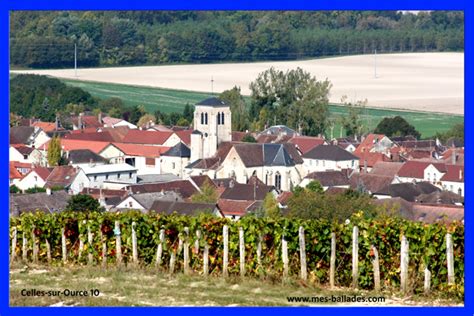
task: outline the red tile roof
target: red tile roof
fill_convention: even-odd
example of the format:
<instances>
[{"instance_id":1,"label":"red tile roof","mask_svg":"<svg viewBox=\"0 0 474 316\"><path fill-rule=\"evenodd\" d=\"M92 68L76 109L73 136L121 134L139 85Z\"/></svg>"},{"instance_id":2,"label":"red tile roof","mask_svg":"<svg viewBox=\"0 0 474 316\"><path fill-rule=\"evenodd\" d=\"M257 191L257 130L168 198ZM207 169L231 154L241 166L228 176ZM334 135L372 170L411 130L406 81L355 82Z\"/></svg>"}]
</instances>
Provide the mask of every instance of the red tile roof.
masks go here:
<instances>
[{"instance_id":1,"label":"red tile roof","mask_svg":"<svg viewBox=\"0 0 474 316\"><path fill-rule=\"evenodd\" d=\"M158 146L148 146L139 144L121 143L111 143L127 155L132 156L137 156L151 158L157 158L161 156L161 154L169 150L170 147Z\"/></svg>"},{"instance_id":2,"label":"red tile roof","mask_svg":"<svg viewBox=\"0 0 474 316\"><path fill-rule=\"evenodd\" d=\"M148 131L131 129L124 138L122 142L125 143L146 144L155 145L160 145L164 144L169 137L174 133L172 132Z\"/></svg>"},{"instance_id":3,"label":"red tile roof","mask_svg":"<svg viewBox=\"0 0 474 316\"><path fill-rule=\"evenodd\" d=\"M281 205L287 205L288 201L293 195L293 193L289 191L285 191L278 195L277 200Z\"/></svg>"},{"instance_id":4,"label":"red tile roof","mask_svg":"<svg viewBox=\"0 0 474 316\"><path fill-rule=\"evenodd\" d=\"M83 140L65 139L61 139L61 146L64 151L76 150L79 149L88 149L98 154L99 153L107 146L111 143L107 142L91 141ZM44 144L44 149L47 150L49 145L50 141L49 141ZM43 146L42 146L37 149L42 150L43 150Z\"/></svg>"},{"instance_id":5,"label":"red tile roof","mask_svg":"<svg viewBox=\"0 0 474 316\"><path fill-rule=\"evenodd\" d=\"M44 132L51 132L56 130L56 124L53 122L42 122L38 121L31 124L31 126L37 127L41 128Z\"/></svg>"},{"instance_id":6,"label":"red tile roof","mask_svg":"<svg viewBox=\"0 0 474 316\"><path fill-rule=\"evenodd\" d=\"M28 174L32 172L36 172L36 174L45 181L47 181L46 180L52 171L52 168L40 167L33 167Z\"/></svg>"},{"instance_id":7,"label":"red tile roof","mask_svg":"<svg viewBox=\"0 0 474 316\"><path fill-rule=\"evenodd\" d=\"M366 138L360 144L356 149L353 154L368 152L373 148L375 140L379 141L385 137L385 135L381 134L370 134L366 136Z\"/></svg>"},{"instance_id":8,"label":"red tile roof","mask_svg":"<svg viewBox=\"0 0 474 316\"><path fill-rule=\"evenodd\" d=\"M255 201L241 200L237 200L219 199L218 204L218 206L222 213L226 216L230 216L234 215L239 216L243 216L247 214L247 208L251 206Z\"/></svg>"},{"instance_id":9,"label":"red tile roof","mask_svg":"<svg viewBox=\"0 0 474 316\"><path fill-rule=\"evenodd\" d=\"M357 150L352 153L356 156L359 157L359 165L362 169L365 165L365 161L367 161L367 167L373 167L377 162L386 161L390 161L390 160L385 154L381 153L365 151L366 152L357 152Z\"/></svg>"},{"instance_id":10,"label":"red tile roof","mask_svg":"<svg viewBox=\"0 0 474 316\"><path fill-rule=\"evenodd\" d=\"M12 179L21 179L23 177L21 173L16 169L15 165L11 162L10 161L9 168L9 178Z\"/></svg>"},{"instance_id":11,"label":"red tile roof","mask_svg":"<svg viewBox=\"0 0 474 316\"><path fill-rule=\"evenodd\" d=\"M295 144L300 151L304 154L312 149L317 146L321 145L325 143L325 141L323 138L304 136L296 136L292 138L287 142Z\"/></svg>"},{"instance_id":12,"label":"red tile roof","mask_svg":"<svg viewBox=\"0 0 474 316\"><path fill-rule=\"evenodd\" d=\"M441 181L460 182L464 182L464 166L458 165L446 165L446 172L440 180Z\"/></svg>"},{"instance_id":13,"label":"red tile roof","mask_svg":"<svg viewBox=\"0 0 474 316\"><path fill-rule=\"evenodd\" d=\"M92 141L111 142L116 141L108 131L99 132L95 131L91 132L80 131L66 135L64 135L63 139L80 140Z\"/></svg>"},{"instance_id":14,"label":"red tile roof","mask_svg":"<svg viewBox=\"0 0 474 316\"><path fill-rule=\"evenodd\" d=\"M65 187L70 185L73 181L78 172L78 171L75 167L67 165L68 166L59 166L55 167L46 180L46 186L49 187L58 186Z\"/></svg>"},{"instance_id":15,"label":"red tile roof","mask_svg":"<svg viewBox=\"0 0 474 316\"><path fill-rule=\"evenodd\" d=\"M191 140L191 134L193 131L192 129L188 129L186 130L176 131L175 134L180 138L183 143L189 146L190 146Z\"/></svg>"},{"instance_id":16,"label":"red tile roof","mask_svg":"<svg viewBox=\"0 0 474 316\"><path fill-rule=\"evenodd\" d=\"M424 177L424 170L431 164L437 169L441 172L446 172L446 167L444 163L437 163L426 161L422 161L410 160L405 163L400 169L398 173L398 177L403 177L423 179Z\"/></svg>"},{"instance_id":17,"label":"red tile roof","mask_svg":"<svg viewBox=\"0 0 474 316\"><path fill-rule=\"evenodd\" d=\"M82 116L82 122L85 128L93 127L97 128L98 127L100 127L104 125L98 121L98 117L96 116L95 116L86 115ZM72 118L74 125L78 126L78 116L76 116Z\"/></svg>"}]
</instances>

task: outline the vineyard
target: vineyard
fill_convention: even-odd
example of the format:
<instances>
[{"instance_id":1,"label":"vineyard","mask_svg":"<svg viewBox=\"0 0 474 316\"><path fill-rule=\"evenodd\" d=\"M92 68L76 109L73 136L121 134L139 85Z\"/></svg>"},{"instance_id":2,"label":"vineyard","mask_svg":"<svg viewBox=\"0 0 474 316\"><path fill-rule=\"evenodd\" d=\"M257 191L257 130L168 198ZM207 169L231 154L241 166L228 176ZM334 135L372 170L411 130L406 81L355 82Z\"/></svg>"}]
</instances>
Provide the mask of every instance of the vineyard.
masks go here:
<instances>
[{"instance_id":1,"label":"vineyard","mask_svg":"<svg viewBox=\"0 0 474 316\"><path fill-rule=\"evenodd\" d=\"M390 290L402 288L406 293L426 293L427 271L430 291L442 291L453 297L464 298L464 227L461 223L443 224L427 224L388 217L375 220L364 219L360 213L356 213L345 223L328 222L324 220L308 221L283 218L276 220L251 217L244 217L238 222L205 215L194 217L135 212L119 213L80 213L64 212L55 214L30 213L10 219L11 259L45 263L55 266L67 265L138 266L154 266L164 273L183 271L187 274L197 274L221 276L241 276L276 279L283 281L287 278L302 278L307 283L345 287L355 287L367 290ZM401 256L401 246L405 246L405 257Z\"/></svg>"}]
</instances>

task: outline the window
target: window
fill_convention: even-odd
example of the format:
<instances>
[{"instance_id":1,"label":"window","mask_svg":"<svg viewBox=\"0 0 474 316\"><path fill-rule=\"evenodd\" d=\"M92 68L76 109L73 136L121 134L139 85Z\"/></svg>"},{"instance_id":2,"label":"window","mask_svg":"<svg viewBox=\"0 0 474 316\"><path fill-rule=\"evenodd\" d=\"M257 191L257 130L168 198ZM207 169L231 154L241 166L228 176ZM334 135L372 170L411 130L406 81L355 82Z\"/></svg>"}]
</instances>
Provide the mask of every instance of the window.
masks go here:
<instances>
[{"instance_id":1,"label":"window","mask_svg":"<svg viewBox=\"0 0 474 316\"><path fill-rule=\"evenodd\" d=\"M436 173L434 173L433 176L433 184L436 183Z\"/></svg>"},{"instance_id":2,"label":"window","mask_svg":"<svg viewBox=\"0 0 474 316\"><path fill-rule=\"evenodd\" d=\"M28 159L28 155L23 155L23 159L27 160Z\"/></svg>"},{"instance_id":3,"label":"window","mask_svg":"<svg viewBox=\"0 0 474 316\"><path fill-rule=\"evenodd\" d=\"M266 172L265 177L265 185L268 185L268 175Z\"/></svg>"},{"instance_id":4,"label":"window","mask_svg":"<svg viewBox=\"0 0 474 316\"><path fill-rule=\"evenodd\" d=\"M205 113L204 116L204 124L207 125L208 123L208 113Z\"/></svg>"},{"instance_id":5,"label":"window","mask_svg":"<svg viewBox=\"0 0 474 316\"><path fill-rule=\"evenodd\" d=\"M94 181L97 181L97 176L95 174L94 178Z\"/></svg>"},{"instance_id":6,"label":"window","mask_svg":"<svg viewBox=\"0 0 474 316\"><path fill-rule=\"evenodd\" d=\"M133 172L129 172L129 178L131 179L133 174L131 173Z\"/></svg>"},{"instance_id":7,"label":"window","mask_svg":"<svg viewBox=\"0 0 474 316\"><path fill-rule=\"evenodd\" d=\"M319 160L315 160L315 165L318 166L319 162Z\"/></svg>"},{"instance_id":8,"label":"window","mask_svg":"<svg viewBox=\"0 0 474 316\"><path fill-rule=\"evenodd\" d=\"M129 208L132 208L133 207L133 203L131 200L129 203Z\"/></svg>"},{"instance_id":9,"label":"window","mask_svg":"<svg viewBox=\"0 0 474 316\"><path fill-rule=\"evenodd\" d=\"M146 158L145 160L146 165L151 166L155 166L155 158Z\"/></svg>"},{"instance_id":10,"label":"window","mask_svg":"<svg viewBox=\"0 0 474 316\"><path fill-rule=\"evenodd\" d=\"M108 180L109 178L109 174L106 174L105 179Z\"/></svg>"},{"instance_id":11,"label":"window","mask_svg":"<svg viewBox=\"0 0 474 316\"><path fill-rule=\"evenodd\" d=\"M325 160L323 160L322 163L323 167L325 167Z\"/></svg>"},{"instance_id":12,"label":"window","mask_svg":"<svg viewBox=\"0 0 474 316\"><path fill-rule=\"evenodd\" d=\"M220 125L221 123L221 117L219 112L217 115L217 125Z\"/></svg>"},{"instance_id":13,"label":"window","mask_svg":"<svg viewBox=\"0 0 474 316\"><path fill-rule=\"evenodd\" d=\"M119 172L117 175L117 179L120 179L121 175Z\"/></svg>"},{"instance_id":14,"label":"window","mask_svg":"<svg viewBox=\"0 0 474 316\"><path fill-rule=\"evenodd\" d=\"M173 162L172 165L172 169L175 169L175 162Z\"/></svg>"},{"instance_id":15,"label":"window","mask_svg":"<svg viewBox=\"0 0 474 316\"><path fill-rule=\"evenodd\" d=\"M37 182L38 181L38 177L36 176L34 176L34 181Z\"/></svg>"},{"instance_id":16,"label":"window","mask_svg":"<svg viewBox=\"0 0 474 316\"><path fill-rule=\"evenodd\" d=\"M201 113L201 123L203 126L204 122L204 113Z\"/></svg>"},{"instance_id":17,"label":"window","mask_svg":"<svg viewBox=\"0 0 474 316\"><path fill-rule=\"evenodd\" d=\"M355 161L353 159L351 162L351 166L354 167Z\"/></svg>"},{"instance_id":18,"label":"window","mask_svg":"<svg viewBox=\"0 0 474 316\"><path fill-rule=\"evenodd\" d=\"M453 189L453 185L450 185L450 191L454 192L452 191L455 191Z\"/></svg>"},{"instance_id":19,"label":"window","mask_svg":"<svg viewBox=\"0 0 474 316\"><path fill-rule=\"evenodd\" d=\"M460 187L458 190L458 194L461 195L462 195L462 190Z\"/></svg>"},{"instance_id":20,"label":"window","mask_svg":"<svg viewBox=\"0 0 474 316\"><path fill-rule=\"evenodd\" d=\"M224 114L222 111L221 116L221 121L220 119L222 126L224 123Z\"/></svg>"},{"instance_id":21,"label":"window","mask_svg":"<svg viewBox=\"0 0 474 316\"><path fill-rule=\"evenodd\" d=\"M278 171L275 175L275 187L277 190L281 190L281 176L279 172Z\"/></svg>"}]
</instances>

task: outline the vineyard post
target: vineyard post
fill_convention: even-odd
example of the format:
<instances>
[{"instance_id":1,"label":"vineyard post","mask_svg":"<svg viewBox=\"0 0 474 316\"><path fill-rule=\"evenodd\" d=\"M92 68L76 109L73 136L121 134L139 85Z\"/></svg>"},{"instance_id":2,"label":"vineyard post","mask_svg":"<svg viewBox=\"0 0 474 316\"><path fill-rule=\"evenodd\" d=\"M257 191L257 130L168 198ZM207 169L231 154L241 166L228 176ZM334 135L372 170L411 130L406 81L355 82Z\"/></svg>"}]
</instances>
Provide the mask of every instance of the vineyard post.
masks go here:
<instances>
[{"instance_id":1,"label":"vineyard post","mask_svg":"<svg viewBox=\"0 0 474 316\"><path fill-rule=\"evenodd\" d=\"M178 245L177 255L178 254L180 254L183 248L183 241L182 236L179 236Z\"/></svg>"},{"instance_id":2,"label":"vineyard post","mask_svg":"<svg viewBox=\"0 0 474 316\"><path fill-rule=\"evenodd\" d=\"M12 263L15 259L16 254L17 236L17 229L15 226L13 229L13 237L11 243L11 261Z\"/></svg>"},{"instance_id":3,"label":"vineyard post","mask_svg":"<svg viewBox=\"0 0 474 316\"><path fill-rule=\"evenodd\" d=\"M306 281L307 279L307 270L306 253L305 240L304 229L301 225L299 228L299 238L300 258L300 267L301 265L300 277L301 279Z\"/></svg>"},{"instance_id":4,"label":"vineyard post","mask_svg":"<svg viewBox=\"0 0 474 316\"><path fill-rule=\"evenodd\" d=\"M51 263L51 247L48 239L45 239L46 248L47 256L47 262L50 263Z\"/></svg>"},{"instance_id":5,"label":"vineyard post","mask_svg":"<svg viewBox=\"0 0 474 316\"><path fill-rule=\"evenodd\" d=\"M288 259L288 245L284 235L282 237L282 252L283 270L283 278L285 281L288 277L288 273L289 267L288 269L289 264Z\"/></svg>"},{"instance_id":6,"label":"vineyard post","mask_svg":"<svg viewBox=\"0 0 474 316\"><path fill-rule=\"evenodd\" d=\"M335 272L336 252L336 237L335 233L331 233L331 247L330 266L330 287L333 288L334 288L335 284Z\"/></svg>"},{"instance_id":7,"label":"vineyard post","mask_svg":"<svg viewBox=\"0 0 474 316\"><path fill-rule=\"evenodd\" d=\"M447 260L448 280L448 284L451 285L455 284L454 263L453 248L453 244L452 235L448 233L447 235L446 233L446 250Z\"/></svg>"},{"instance_id":8,"label":"vineyard post","mask_svg":"<svg viewBox=\"0 0 474 316\"><path fill-rule=\"evenodd\" d=\"M82 254L84 247L84 242L82 238L82 234L79 234L79 242L78 259L80 260L82 256Z\"/></svg>"},{"instance_id":9,"label":"vineyard post","mask_svg":"<svg viewBox=\"0 0 474 316\"><path fill-rule=\"evenodd\" d=\"M228 276L228 233L228 227L229 226L225 225L223 227L223 241L224 245L223 262L223 275L224 277Z\"/></svg>"},{"instance_id":10,"label":"vineyard post","mask_svg":"<svg viewBox=\"0 0 474 316\"><path fill-rule=\"evenodd\" d=\"M22 259L25 261L27 261L27 241L25 232L23 232L22 235Z\"/></svg>"},{"instance_id":11,"label":"vineyard post","mask_svg":"<svg viewBox=\"0 0 474 316\"><path fill-rule=\"evenodd\" d=\"M379 256L378 251L376 247L372 245L371 244L371 249L373 252L373 257L372 261L374 277L374 287L375 291L379 292L381 287L380 282L380 275Z\"/></svg>"},{"instance_id":12,"label":"vineyard post","mask_svg":"<svg viewBox=\"0 0 474 316\"><path fill-rule=\"evenodd\" d=\"M174 249L171 253L170 257L169 272L171 274L175 273L174 272L176 259L176 252Z\"/></svg>"},{"instance_id":13,"label":"vineyard post","mask_svg":"<svg viewBox=\"0 0 474 316\"><path fill-rule=\"evenodd\" d=\"M258 239L257 250L257 261L258 269L261 269L261 265L262 265L261 261L262 247L262 235L259 235Z\"/></svg>"},{"instance_id":14,"label":"vineyard post","mask_svg":"<svg viewBox=\"0 0 474 316\"><path fill-rule=\"evenodd\" d=\"M358 265L358 236L359 230L357 226L353 226L352 243L352 287L357 289L358 285L358 278L359 274Z\"/></svg>"},{"instance_id":15,"label":"vineyard post","mask_svg":"<svg viewBox=\"0 0 474 316\"><path fill-rule=\"evenodd\" d=\"M66 241L65 230L64 226L61 230L61 235L62 253L62 260L64 264L67 262L67 254Z\"/></svg>"},{"instance_id":16,"label":"vineyard post","mask_svg":"<svg viewBox=\"0 0 474 316\"><path fill-rule=\"evenodd\" d=\"M430 293L431 281L431 274L430 270L426 267L425 266L424 273L424 292L425 294L429 294Z\"/></svg>"},{"instance_id":17,"label":"vineyard post","mask_svg":"<svg viewBox=\"0 0 474 316\"><path fill-rule=\"evenodd\" d=\"M196 230L196 239L194 245L194 254L197 256L199 252L199 241L201 238L201 232L200 230Z\"/></svg>"},{"instance_id":18,"label":"vineyard post","mask_svg":"<svg viewBox=\"0 0 474 316\"><path fill-rule=\"evenodd\" d=\"M116 238L116 261L117 265L120 265L122 262L121 240L121 236L120 225L119 221L115 221L114 233Z\"/></svg>"},{"instance_id":19,"label":"vineyard post","mask_svg":"<svg viewBox=\"0 0 474 316\"><path fill-rule=\"evenodd\" d=\"M159 233L159 240L157 248L157 253L156 264L155 262L156 267L160 267L162 262L162 257L164 238L164 229L161 229Z\"/></svg>"},{"instance_id":20,"label":"vineyard post","mask_svg":"<svg viewBox=\"0 0 474 316\"><path fill-rule=\"evenodd\" d=\"M106 267L107 263L107 250L106 235L105 237L101 230L100 229L100 237L102 244L102 266L105 267Z\"/></svg>"},{"instance_id":21,"label":"vineyard post","mask_svg":"<svg viewBox=\"0 0 474 316\"><path fill-rule=\"evenodd\" d=\"M93 264L93 254L91 251L93 248L93 238L92 233L90 229L90 225L89 222L87 228L88 246L88 264L91 265Z\"/></svg>"},{"instance_id":22,"label":"vineyard post","mask_svg":"<svg viewBox=\"0 0 474 316\"><path fill-rule=\"evenodd\" d=\"M33 253L32 255L32 259L34 263L37 263L38 259L38 247L36 237L34 233L35 227L34 225L33 228L31 232L32 244Z\"/></svg>"},{"instance_id":23,"label":"vineyard post","mask_svg":"<svg viewBox=\"0 0 474 316\"><path fill-rule=\"evenodd\" d=\"M209 270L209 246L206 241L205 247L204 245L203 260L203 272L204 276L208 276Z\"/></svg>"},{"instance_id":24,"label":"vineyard post","mask_svg":"<svg viewBox=\"0 0 474 316\"><path fill-rule=\"evenodd\" d=\"M136 226L136 222L133 221L132 224L132 251L133 263L136 264L138 263L138 256L137 243Z\"/></svg>"},{"instance_id":25,"label":"vineyard post","mask_svg":"<svg viewBox=\"0 0 474 316\"><path fill-rule=\"evenodd\" d=\"M242 278L245 274L245 249L244 236L244 232L243 227L239 227L239 244L240 264L240 274Z\"/></svg>"},{"instance_id":26,"label":"vineyard post","mask_svg":"<svg viewBox=\"0 0 474 316\"><path fill-rule=\"evenodd\" d=\"M409 243L406 237L402 236L401 248L400 267L400 276L401 280L400 281L401 291L405 293L408 291L408 277L409 255Z\"/></svg>"},{"instance_id":27,"label":"vineyard post","mask_svg":"<svg viewBox=\"0 0 474 316\"><path fill-rule=\"evenodd\" d=\"M186 227L184 229L185 234L184 239L184 272L185 274L189 274L189 229L190 228Z\"/></svg>"}]
</instances>

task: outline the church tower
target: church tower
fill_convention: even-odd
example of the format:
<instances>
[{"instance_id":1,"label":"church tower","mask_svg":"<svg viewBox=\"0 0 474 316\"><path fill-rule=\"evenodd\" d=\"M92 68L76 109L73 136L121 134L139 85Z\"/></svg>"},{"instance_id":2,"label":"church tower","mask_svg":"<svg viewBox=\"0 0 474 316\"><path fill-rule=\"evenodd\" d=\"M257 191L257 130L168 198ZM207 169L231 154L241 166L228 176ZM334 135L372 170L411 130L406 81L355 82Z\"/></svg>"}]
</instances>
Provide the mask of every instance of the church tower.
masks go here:
<instances>
[{"instance_id":1,"label":"church tower","mask_svg":"<svg viewBox=\"0 0 474 316\"><path fill-rule=\"evenodd\" d=\"M221 142L227 142L231 141L231 113L229 105L217 98L212 97L199 102L195 106L193 125L195 131L191 134L191 162L200 159L212 157L216 153L218 146Z\"/></svg>"}]
</instances>

